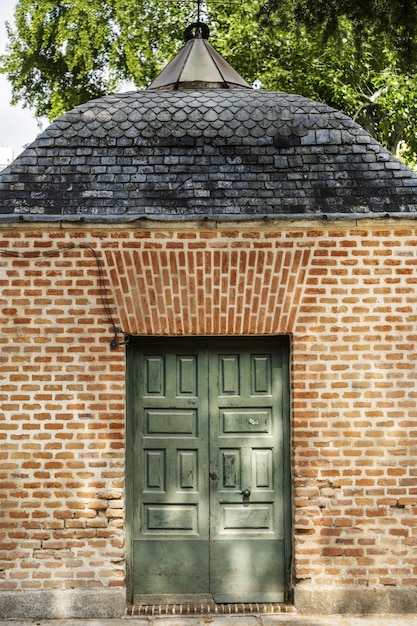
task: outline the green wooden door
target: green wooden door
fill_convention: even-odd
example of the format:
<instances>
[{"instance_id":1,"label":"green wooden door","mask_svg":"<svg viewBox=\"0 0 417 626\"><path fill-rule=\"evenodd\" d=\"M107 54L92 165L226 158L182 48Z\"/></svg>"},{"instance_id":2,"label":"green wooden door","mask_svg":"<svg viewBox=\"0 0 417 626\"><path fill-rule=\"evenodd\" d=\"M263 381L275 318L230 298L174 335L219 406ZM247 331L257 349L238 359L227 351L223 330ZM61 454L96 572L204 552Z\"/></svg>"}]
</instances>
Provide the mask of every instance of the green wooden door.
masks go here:
<instances>
[{"instance_id":1,"label":"green wooden door","mask_svg":"<svg viewBox=\"0 0 417 626\"><path fill-rule=\"evenodd\" d=\"M288 394L288 365L286 341L276 339L240 339L229 339L138 341L131 346L128 367L129 426L128 453L128 516L132 549L130 559L129 577L134 602L196 601L212 598L218 602L284 602L289 558L289 442L286 398Z\"/></svg>"}]
</instances>

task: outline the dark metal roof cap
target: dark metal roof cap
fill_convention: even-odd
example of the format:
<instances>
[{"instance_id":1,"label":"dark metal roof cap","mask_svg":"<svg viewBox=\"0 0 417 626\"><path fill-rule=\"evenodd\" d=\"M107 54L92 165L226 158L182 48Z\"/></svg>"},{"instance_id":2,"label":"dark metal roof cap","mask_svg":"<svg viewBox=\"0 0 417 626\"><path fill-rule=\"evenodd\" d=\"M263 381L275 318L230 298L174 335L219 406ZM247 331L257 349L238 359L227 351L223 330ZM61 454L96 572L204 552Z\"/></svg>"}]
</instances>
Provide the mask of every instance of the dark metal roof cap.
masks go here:
<instances>
[{"instance_id":1,"label":"dark metal roof cap","mask_svg":"<svg viewBox=\"0 0 417 626\"><path fill-rule=\"evenodd\" d=\"M252 88L213 47L208 40L209 30L206 24L196 22L188 27L185 32L186 43L180 51L164 69L148 88L153 89L237 88Z\"/></svg>"}]
</instances>

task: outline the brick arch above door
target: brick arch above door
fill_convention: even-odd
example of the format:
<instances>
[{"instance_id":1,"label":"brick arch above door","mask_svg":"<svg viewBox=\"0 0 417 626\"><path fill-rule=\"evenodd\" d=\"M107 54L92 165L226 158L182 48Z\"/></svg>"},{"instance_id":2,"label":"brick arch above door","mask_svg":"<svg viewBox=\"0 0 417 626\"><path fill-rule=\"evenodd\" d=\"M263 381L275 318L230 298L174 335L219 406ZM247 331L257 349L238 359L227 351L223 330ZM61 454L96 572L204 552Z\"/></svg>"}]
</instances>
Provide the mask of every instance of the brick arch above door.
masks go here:
<instances>
[{"instance_id":1,"label":"brick arch above door","mask_svg":"<svg viewBox=\"0 0 417 626\"><path fill-rule=\"evenodd\" d=\"M106 260L112 289L123 328L132 335L174 336L183 335L242 335L287 333L292 331L296 314L302 295L313 247L306 246L306 242L282 241L278 233L234 231L223 233L208 231L178 232L172 237L165 231L155 231L139 237L141 241L131 242L121 250L106 250Z\"/></svg>"}]
</instances>

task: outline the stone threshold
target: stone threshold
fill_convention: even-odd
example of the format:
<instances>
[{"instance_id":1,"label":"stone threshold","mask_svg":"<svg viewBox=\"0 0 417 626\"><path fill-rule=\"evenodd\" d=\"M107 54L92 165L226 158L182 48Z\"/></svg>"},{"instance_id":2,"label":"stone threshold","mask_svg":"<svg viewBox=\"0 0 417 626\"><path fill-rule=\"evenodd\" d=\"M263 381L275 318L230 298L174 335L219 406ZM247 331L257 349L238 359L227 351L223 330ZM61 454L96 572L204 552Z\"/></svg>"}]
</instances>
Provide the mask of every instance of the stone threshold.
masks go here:
<instances>
[{"instance_id":1,"label":"stone threshold","mask_svg":"<svg viewBox=\"0 0 417 626\"><path fill-rule=\"evenodd\" d=\"M187 603L165 604L146 604L128 605L126 612L126 616L155 616L164 615L179 616L202 615L227 615L262 614L292 614L296 613L294 606L282 603L235 603L217 604L212 601L207 603Z\"/></svg>"}]
</instances>

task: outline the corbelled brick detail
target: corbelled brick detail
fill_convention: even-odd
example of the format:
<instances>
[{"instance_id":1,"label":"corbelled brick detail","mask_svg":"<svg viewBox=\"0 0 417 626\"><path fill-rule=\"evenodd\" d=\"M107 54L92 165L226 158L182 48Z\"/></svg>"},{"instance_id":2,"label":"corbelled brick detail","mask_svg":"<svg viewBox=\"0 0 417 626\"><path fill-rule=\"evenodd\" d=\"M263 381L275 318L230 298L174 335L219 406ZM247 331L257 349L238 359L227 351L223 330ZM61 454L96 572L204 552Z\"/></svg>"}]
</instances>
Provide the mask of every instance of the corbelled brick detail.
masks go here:
<instances>
[{"instance_id":1,"label":"corbelled brick detail","mask_svg":"<svg viewBox=\"0 0 417 626\"><path fill-rule=\"evenodd\" d=\"M74 243L92 246L101 259L112 316L125 331L141 335L212 335L291 334L294 537L295 580L308 580L313 586L342 585L404 586L417 584L417 472L415 468L417 421L417 316L416 305L417 227L414 221L375 220L324 225L320 222L261 224L202 227L169 226L154 228L25 226L0 230L0 248L22 253L45 252ZM0 438L0 590L91 589L124 585L125 555L124 535L125 349L110 350L112 331L102 306L95 259L86 248L35 258L0 257Z\"/></svg>"},{"instance_id":2,"label":"corbelled brick detail","mask_svg":"<svg viewBox=\"0 0 417 626\"><path fill-rule=\"evenodd\" d=\"M131 334L170 335L233 335L290 333L301 294L312 247L298 246L296 240L283 242L280 232L266 230L230 231L176 232L171 230L138 240L119 250L106 251L106 258L123 327Z\"/></svg>"}]
</instances>

